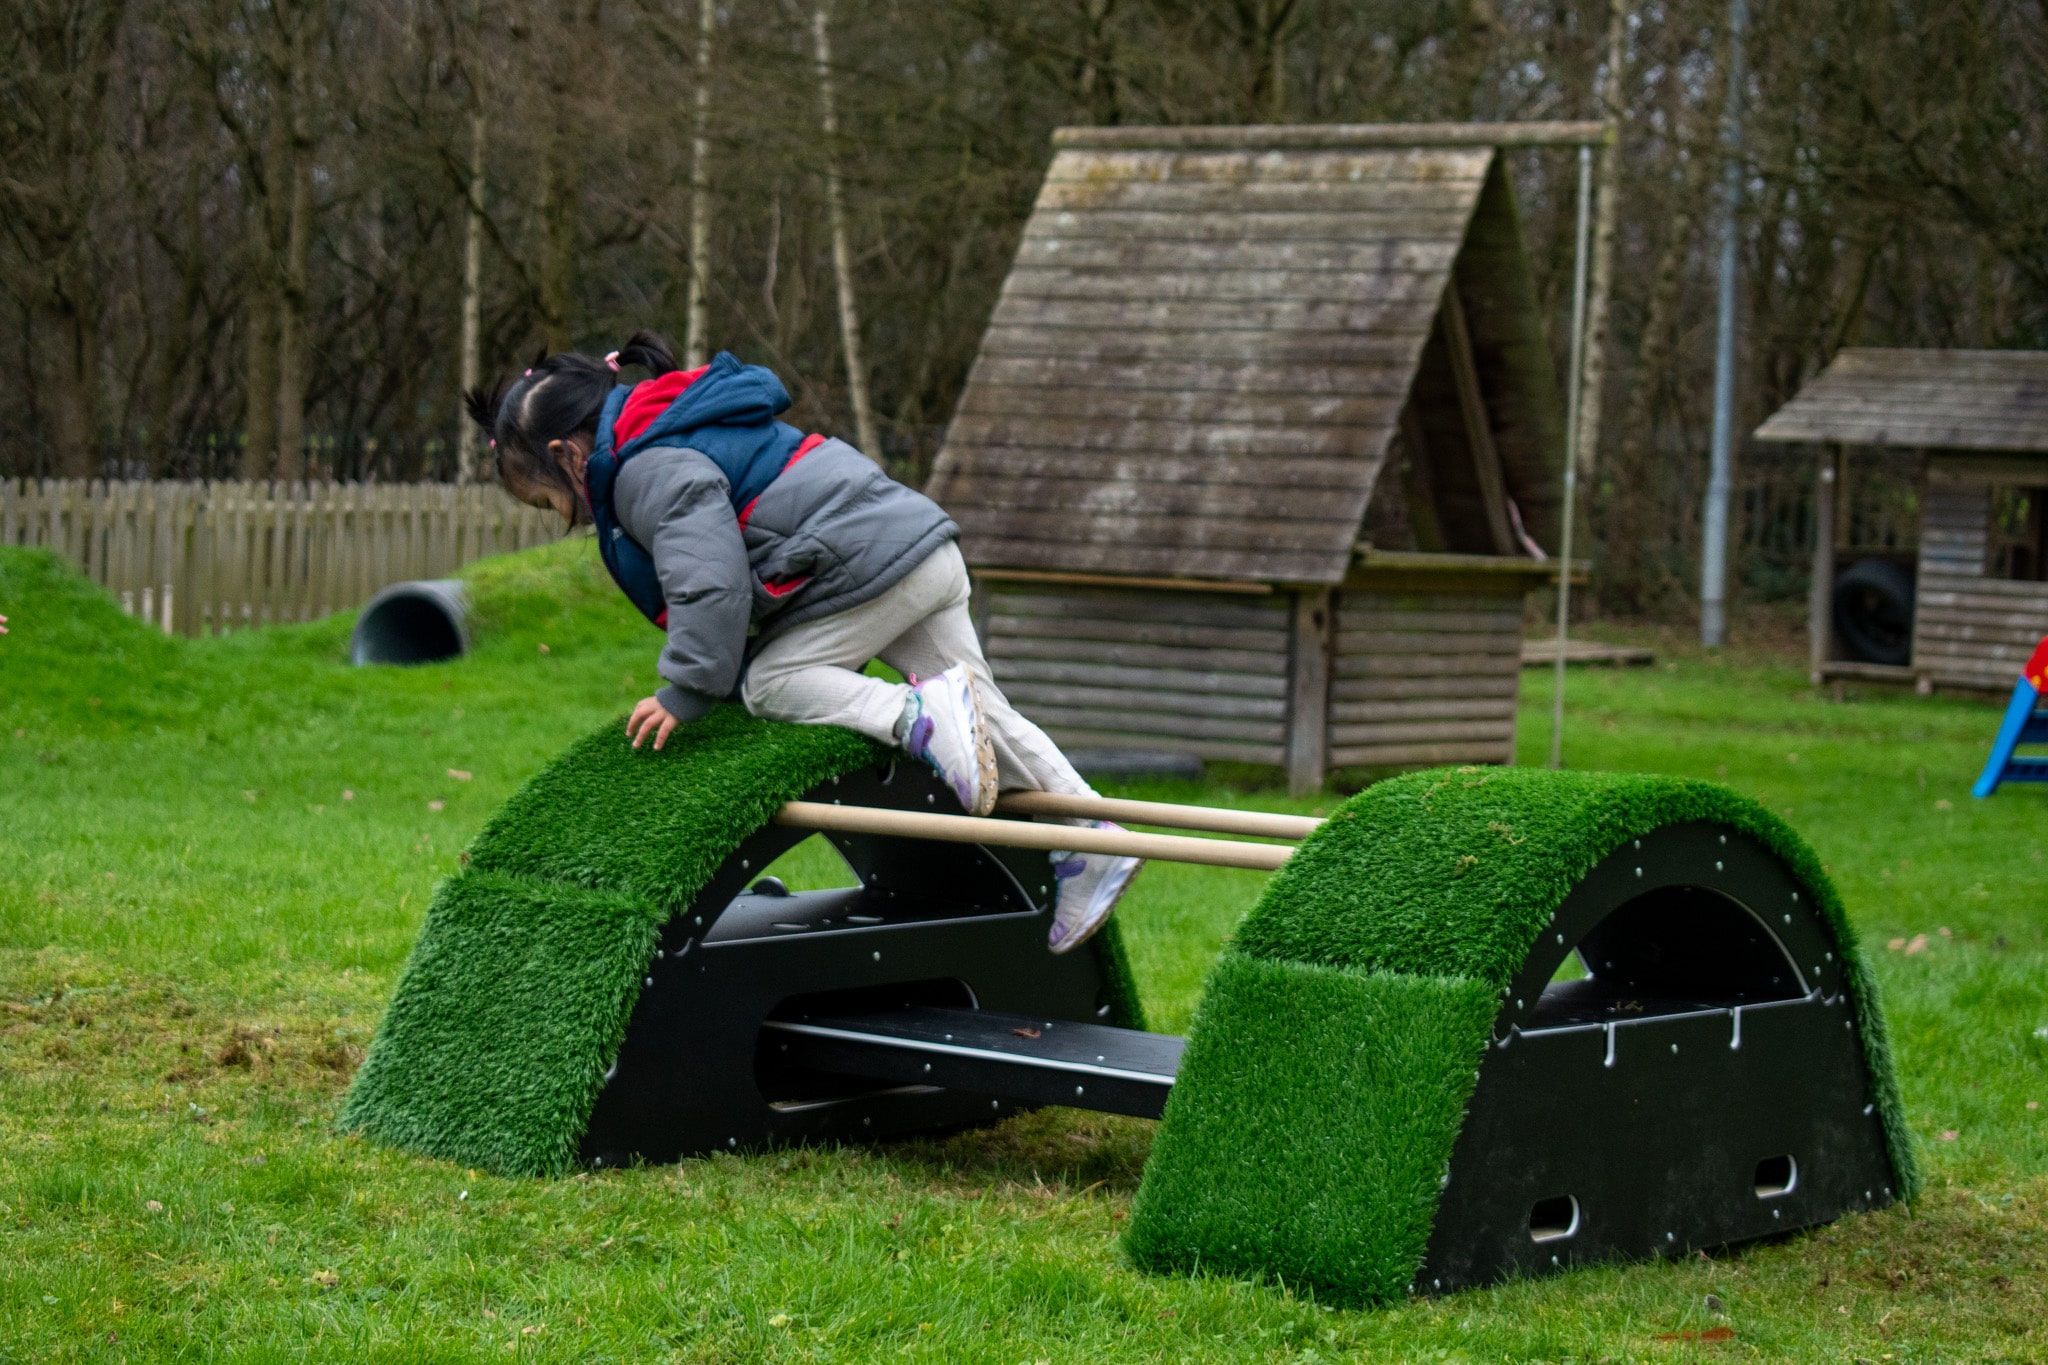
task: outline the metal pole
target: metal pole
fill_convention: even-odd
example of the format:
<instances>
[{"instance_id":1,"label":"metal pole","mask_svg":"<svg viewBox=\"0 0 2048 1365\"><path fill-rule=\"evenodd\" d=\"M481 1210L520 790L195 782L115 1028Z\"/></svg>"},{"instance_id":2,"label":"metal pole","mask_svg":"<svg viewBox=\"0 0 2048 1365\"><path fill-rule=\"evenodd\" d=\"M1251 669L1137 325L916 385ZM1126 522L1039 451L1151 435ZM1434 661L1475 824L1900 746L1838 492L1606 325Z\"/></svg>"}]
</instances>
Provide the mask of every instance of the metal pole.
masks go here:
<instances>
[{"instance_id":1,"label":"metal pole","mask_svg":"<svg viewBox=\"0 0 2048 1365\"><path fill-rule=\"evenodd\" d=\"M1579 151L1576 239L1567 388L1566 468L1564 474L1562 528L1560 550L1554 671L1550 768L1561 769L1571 572L1579 455L1580 408L1582 400L1587 296L1588 247L1591 201L1592 147L1583 144Z\"/></svg>"},{"instance_id":2,"label":"metal pole","mask_svg":"<svg viewBox=\"0 0 2048 1365\"><path fill-rule=\"evenodd\" d=\"M1723 238L1721 242L1715 378L1709 478L1704 509L1701 572L1701 641L1710 648L1726 643L1725 591L1734 411L1737 256L1737 219L1741 193L1742 97L1747 0L1730 0L1729 17L1730 49L1724 120Z\"/></svg>"}]
</instances>

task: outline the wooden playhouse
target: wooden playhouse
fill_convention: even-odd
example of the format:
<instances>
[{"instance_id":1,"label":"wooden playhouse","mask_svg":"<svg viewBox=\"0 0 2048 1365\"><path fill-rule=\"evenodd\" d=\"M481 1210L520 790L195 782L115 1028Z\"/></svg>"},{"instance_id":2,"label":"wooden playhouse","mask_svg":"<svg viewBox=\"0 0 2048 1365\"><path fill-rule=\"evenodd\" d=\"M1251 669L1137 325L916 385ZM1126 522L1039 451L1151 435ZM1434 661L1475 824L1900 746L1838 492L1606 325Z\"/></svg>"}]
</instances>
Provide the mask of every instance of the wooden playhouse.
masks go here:
<instances>
[{"instance_id":1,"label":"wooden playhouse","mask_svg":"<svg viewBox=\"0 0 2048 1365\"><path fill-rule=\"evenodd\" d=\"M977 586L977 622L1006 693L1066 747L1164 750L1285 767L1295 790L1317 787L1330 767L1512 762L1524 593L1549 579L1560 518L1564 420L1560 387L1500 149L1513 126L1065 129L927 488L958 521Z\"/></svg>"},{"instance_id":2,"label":"wooden playhouse","mask_svg":"<svg viewBox=\"0 0 2048 1365\"><path fill-rule=\"evenodd\" d=\"M2032 650L2048 632L2048 352L1850 348L1839 352L1827 367L1753 433L1756 440L1820 446L1810 618L1813 681L1848 678L2005 692ZM1864 545L1850 510L1878 452L1911 454L1909 485L1918 505L1918 536L1898 547Z\"/></svg>"}]
</instances>

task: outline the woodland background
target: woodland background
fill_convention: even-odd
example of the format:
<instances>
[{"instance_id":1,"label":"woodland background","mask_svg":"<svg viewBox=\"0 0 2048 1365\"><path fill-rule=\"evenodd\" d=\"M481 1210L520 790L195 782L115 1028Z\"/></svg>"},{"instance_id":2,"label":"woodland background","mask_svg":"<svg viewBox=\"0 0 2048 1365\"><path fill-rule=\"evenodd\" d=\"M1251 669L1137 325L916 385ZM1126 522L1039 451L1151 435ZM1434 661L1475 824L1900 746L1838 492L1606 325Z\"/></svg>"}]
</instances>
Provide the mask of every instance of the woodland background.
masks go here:
<instances>
[{"instance_id":1,"label":"woodland background","mask_svg":"<svg viewBox=\"0 0 2048 1365\"><path fill-rule=\"evenodd\" d=\"M1709 420L1720 120L1729 94L1725 0L838 0L729 0L712 8L706 49L697 0L10 0L0 34L0 474L409 480L476 473L457 415L468 306L483 376L519 368L539 346L609 350L640 325L689 334L693 207L702 213L703 339L783 373L807 427L854 431L827 188L842 185L847 265L880 444L890 466L913 480L929 467L1061 124L1611 118L1618 121L1607 364L1586 431L1599 603L1616 612L1681 612L1692 592ZM2048 347L2048 3L2038 0L1758 0L1746 44L1739 429L1752 426L1843 345ZM1768 598L1799 590L1809 474L1794 455L1744 450L1739 591ZM1571 264L1573 153L1512 153L1527 229L1561 352ZM816 38L827 27L837 133L826 133Z\"/></svg>"}]
</instances>

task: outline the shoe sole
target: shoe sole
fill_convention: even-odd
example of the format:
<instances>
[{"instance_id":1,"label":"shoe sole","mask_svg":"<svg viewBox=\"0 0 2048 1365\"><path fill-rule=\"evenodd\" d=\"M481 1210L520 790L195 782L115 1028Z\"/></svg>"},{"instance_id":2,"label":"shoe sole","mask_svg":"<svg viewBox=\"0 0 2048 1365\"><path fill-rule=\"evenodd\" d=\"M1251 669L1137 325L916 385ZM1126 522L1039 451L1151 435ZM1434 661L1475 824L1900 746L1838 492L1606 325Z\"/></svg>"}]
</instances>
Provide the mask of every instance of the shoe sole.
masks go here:
<instances>
[{"instance_id":1,"label":"shoe sole","mask_svg":"<svg viewBox=\"0 0 2048 1365\"><path fill-rule=\"evenodd\" d=\"M974 757L977 773L977 799L969 814L975 816L989 816L996 804L998 775L992 740L978 685L971 671L962 669L969 700Z\"/></svg>"},{"instance_id":2,"label":"shoe sole","mask_svg":"<svg viewBox=\"0 0 2048 1365\"><path fill-rule=\"evenodd\" d=\"M1048 951L1053 955L1063 955L1080 947L1094 937L1109 921L1115 909L1145 866L1145 862L1141 860L1132 871L1102 914L1086 925L1076 934L1063 941L1058 946L1048 945Z\"/></svg>"}]
</instances>

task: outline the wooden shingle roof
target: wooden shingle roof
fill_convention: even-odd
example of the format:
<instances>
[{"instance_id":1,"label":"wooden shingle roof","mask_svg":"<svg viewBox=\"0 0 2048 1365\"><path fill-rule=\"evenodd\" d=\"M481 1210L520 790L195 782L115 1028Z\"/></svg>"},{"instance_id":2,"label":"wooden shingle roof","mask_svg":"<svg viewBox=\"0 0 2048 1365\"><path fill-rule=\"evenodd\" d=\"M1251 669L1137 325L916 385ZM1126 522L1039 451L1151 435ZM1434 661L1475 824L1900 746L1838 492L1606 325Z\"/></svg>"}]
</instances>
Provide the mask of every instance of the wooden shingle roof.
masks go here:
<instances>
[{"instance_id":1,"label":"wooden shingle roof","mask_svg":"<svg viewBox=\"0 0 2048 1365\"><path fill-rule=\"evenodd\" d=\"M1992 451L2048 452L2048 352L1853 348L1840 351L1825 369L1753 433L1757 440L1779 442L1818 442Z\"/></svg>"},{"instance_id":2,"label":"wooden shingle roof","mask_svg":"<svg viewBox=\"0 0 2048 1365\"><path fill-rule=\"evenodd\" d=\"M1560 394L1507 179L1491 145L1386 145L1386 133L1347 147L1338 128L1304 145L1303 129L1065 129L926 490L963 526L963 548L973 566L1301 583L1339 582L1454 271L1507 488L1532 535L1548 544L1557 521L1563 430Z\"/></svg>"}]
</instances>

